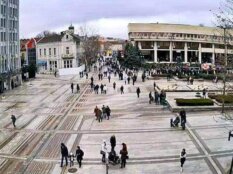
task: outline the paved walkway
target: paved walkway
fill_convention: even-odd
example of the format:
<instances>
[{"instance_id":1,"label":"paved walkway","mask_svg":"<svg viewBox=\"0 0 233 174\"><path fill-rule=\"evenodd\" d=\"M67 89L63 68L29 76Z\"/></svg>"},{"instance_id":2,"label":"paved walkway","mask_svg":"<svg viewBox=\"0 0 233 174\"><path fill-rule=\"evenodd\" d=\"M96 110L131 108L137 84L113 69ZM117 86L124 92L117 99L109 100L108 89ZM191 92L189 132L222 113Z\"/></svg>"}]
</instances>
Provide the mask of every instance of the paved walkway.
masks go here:
<instances>
[{"instance_id":1,"label":"paved walkway","mask_svg":"<svg viewBox=\"0 0 233 174\"><path fill-rule=\"evenodd\" d=\"M110 166L109 173L114 174L153 174L157 173L166 174L176 174L180 172L179 155L182 148L186 148L188 158L185 164L183 173L210 174L225 173L229 167L233 153L233 141L229 142L227 140L228 131L233 129L232 122L224 120L219 112L215 111L187 113L188 121L186 132L179 129L170 129L169 124L170 117L174 117L174 113L161 106L153 104L149 104L148 99L149 91L153 91L153 81L147 81L143 84L140 79L134 86L132 84L126 85L116 77L112 77L110 84L106 78L102 81L95 80L95 83L103 84L107 84L108 88L107 94L101 94L97 95L91 92L88 84L89 80L71 76L55 78L47 75L41 75L36 79L13 91L6 93L4 99L0 100L0 173L6 173L13 174L18 173L35 174L39 173L50 174L68 173L69 167L59 168L60 152L60 142L65 143L70 151L75 152L76 146L80 145L85 152L83 168L78 169L78 174L94 174L105 173L105 166L101 164L100 146L103 140L109 141L110 136L114 134L117 140L116 152L119 152L123 141L128 145L129 155L130 158L125 169L119 169L119 166ZM98 124L93 115L93 111L95 106L103 107L101 105L106 105L110 106L112 113L111 119ZM79 83L81 87L81 92L72 94L70 88L70 82ZM12 127L10 116L14 114L17 116L16 129ZM135 92L137 87L140 87L142 92L140 98L138 99ZM125 94L121 95L118 88L123 84L125 88ZM157 80L157 84L163 86L165 83L165 79ZM117 84L117 90L113 91L112 84L115 80ZM95 73L95 79L98 79Z\"/></svg>"}]
</instances>

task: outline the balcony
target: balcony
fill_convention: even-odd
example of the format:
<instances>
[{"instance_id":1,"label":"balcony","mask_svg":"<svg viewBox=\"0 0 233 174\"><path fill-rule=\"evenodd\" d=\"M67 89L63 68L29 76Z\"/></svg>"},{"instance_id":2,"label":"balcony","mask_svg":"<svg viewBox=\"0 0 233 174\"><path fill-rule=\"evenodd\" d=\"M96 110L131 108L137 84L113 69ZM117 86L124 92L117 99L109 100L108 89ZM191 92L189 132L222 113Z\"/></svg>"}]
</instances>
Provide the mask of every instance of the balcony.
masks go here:
<instances>
[{"instance_id":1,"label":"balcony","mask_svg":"<svg viewBox=\"0 0 233 174\"><path fill-rule=\"evenodd\" d=\"M62 54L62 58L65 59L73 59L74 58L74 54Z\"/></svg>"}]
</instances>

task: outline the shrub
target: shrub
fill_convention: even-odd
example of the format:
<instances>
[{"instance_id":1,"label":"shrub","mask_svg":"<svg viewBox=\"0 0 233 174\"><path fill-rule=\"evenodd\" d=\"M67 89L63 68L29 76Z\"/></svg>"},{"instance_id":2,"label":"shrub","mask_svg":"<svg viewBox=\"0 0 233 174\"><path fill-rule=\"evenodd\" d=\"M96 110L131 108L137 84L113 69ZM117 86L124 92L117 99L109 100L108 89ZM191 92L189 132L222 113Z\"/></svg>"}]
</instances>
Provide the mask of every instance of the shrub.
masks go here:
<instances>
[{"instance_id":1,"label":"shrub","mask_svg":"<svg viewBox=\"0 0 233 174\"><path fill-rule=\"evenodd\" d=\"M209 98L214 99L218 102L221 103L223 103L223 97L224 99L224 103L229 104L233 104L233 95L231 94L229 94L224 96L222 95L209 95L208 94Z\"/></svg>"},{"instance_id":2,"label":"shrub","mask_svg":"<svg viewBox=\"0 0 233 174\"><path fill-rule=\"evenodd\" d=\"M214 102L210 99L175 99L178 106L210 106L214 105Z\"/></svg>"}]
</instances>

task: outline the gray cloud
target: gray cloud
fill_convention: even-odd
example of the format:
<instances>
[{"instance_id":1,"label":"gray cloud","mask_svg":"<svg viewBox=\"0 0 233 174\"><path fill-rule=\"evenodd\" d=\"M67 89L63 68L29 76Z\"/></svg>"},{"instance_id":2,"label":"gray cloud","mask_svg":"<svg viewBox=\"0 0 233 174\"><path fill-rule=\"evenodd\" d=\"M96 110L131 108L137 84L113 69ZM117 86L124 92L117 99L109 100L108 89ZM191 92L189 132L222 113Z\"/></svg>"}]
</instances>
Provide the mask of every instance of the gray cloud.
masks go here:
<instances>
[{"instance_id":1,"label":"gray cloud","mask_svg":"<svg viewBox=\"0 0 233 174\"><path fill-rule=\"evenodd\" d=\"M154 17L155 22L162 19L162 22L173 22L178 23L187 22L193 24L203 23L207 25L211 24L212 15L209 10L217 9L221 0L195 0L197 1L189 0L119 0L22 0L20 3L20 23L21 37L27 37L44 30L53 30L70 24L71 22L77 24L90 21L97 21L104 18L111 19L118 18L130 20L128 19L147 18ZM172 19L174 15L175 22L173 19ZM105 33L102 30L101 33Z\"/></svg>"}]
</instances>

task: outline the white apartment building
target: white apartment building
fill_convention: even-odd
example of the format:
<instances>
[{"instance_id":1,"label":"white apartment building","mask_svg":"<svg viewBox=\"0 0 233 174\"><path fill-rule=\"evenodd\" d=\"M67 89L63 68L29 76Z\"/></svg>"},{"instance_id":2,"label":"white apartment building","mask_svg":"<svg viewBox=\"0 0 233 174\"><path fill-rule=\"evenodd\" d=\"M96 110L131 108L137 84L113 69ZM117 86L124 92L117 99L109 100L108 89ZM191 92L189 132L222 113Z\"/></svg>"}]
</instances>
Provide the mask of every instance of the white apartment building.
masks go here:
<instances>
[{"instance_id":1,"label":"white apartment building","mask_svg":"<svg viewBox=\"0 0 233 174\"><path fill-rule=\"evenodd\" d=\"M220 64L224 63L224 53L225 51L223 29L216 28L212 27L196 26L191 25L171 24L149 23L130 23L128 26L128 33L130 41L139 48L144 56L149 62L172 63L176 63L178 60L185 63L199 63ZM233 57L233 42L232 37L227 37L227 49L228 57ZM233 34L233 30L229 30L226 32Z\"/></svg>"},{"instance_id":2,"label":"white apartment building","mask_svg":"<svg viewBox=\"0 0 233 174\"><path fill-rule=\"evenodd\" d=\"M0 93L7 89L11 89L21 84L21 75L20 68L21 70L20 56L20 52L19 31L19 0L0 0Z\"/></svg>"},{"instance_id":3,"label":"white apartment building","mask_svg":"<svg viewBox=\"0 0 233 174\"><path fill-rule=\"evenodd\" d=\"M42 38L37 44L36 48L37 52L37 59L39 71L41 72L45 71L46 72L50 71L51 72L57 71L59 69L74 68L79 67L81 54L80 51L80 39L78 35L75 35L73 26L70 26L68 30L66 31L61 32L60 34L56 34Z\"/></svg>"}]
</instances>

